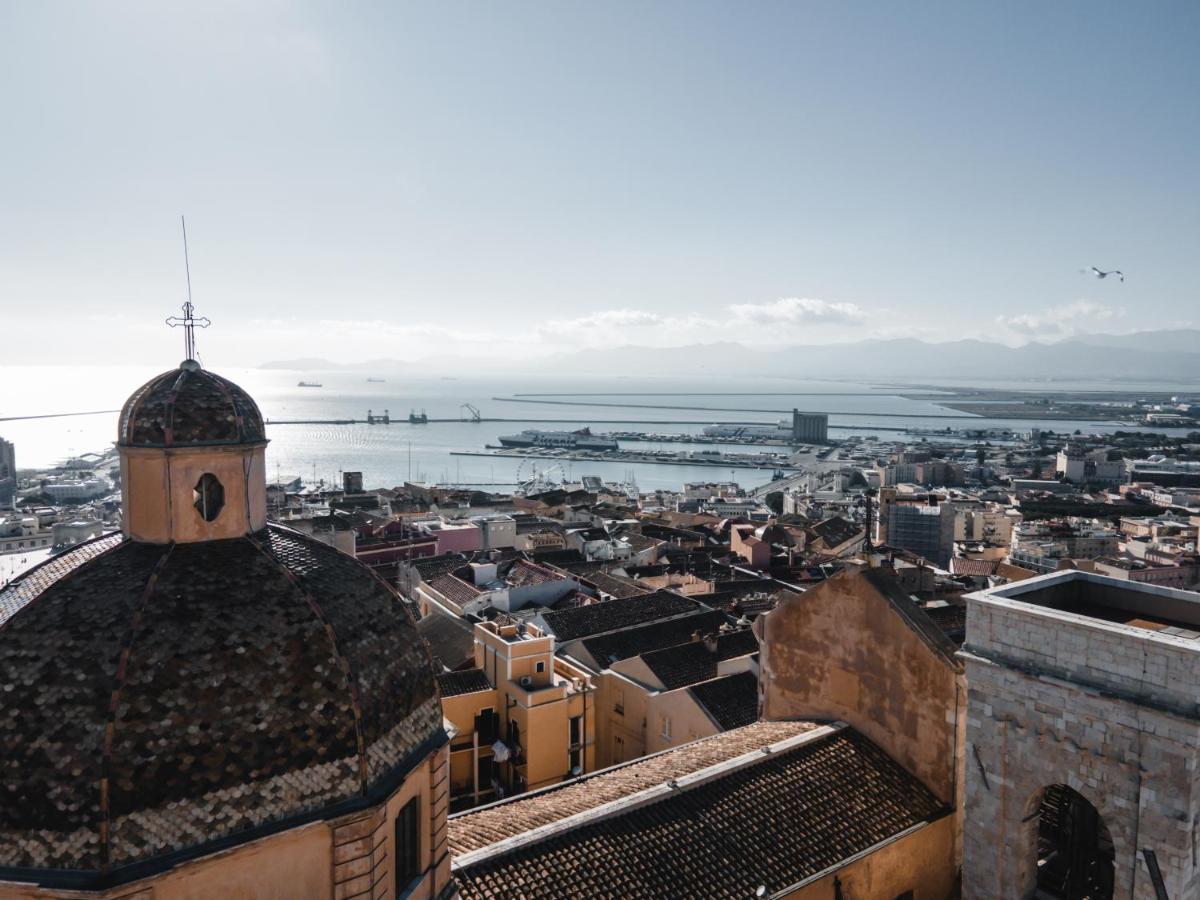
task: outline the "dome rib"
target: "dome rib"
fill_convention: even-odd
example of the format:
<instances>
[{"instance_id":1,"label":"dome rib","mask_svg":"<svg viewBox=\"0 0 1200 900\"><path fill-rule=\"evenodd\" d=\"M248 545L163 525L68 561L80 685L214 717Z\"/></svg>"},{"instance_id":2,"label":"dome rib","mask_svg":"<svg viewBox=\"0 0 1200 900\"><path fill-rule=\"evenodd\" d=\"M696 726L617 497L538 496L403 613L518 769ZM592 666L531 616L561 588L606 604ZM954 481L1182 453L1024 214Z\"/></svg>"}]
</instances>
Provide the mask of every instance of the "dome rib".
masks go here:
<instances>
[{"instance_id":1,"label":"dome rib","mask_svg":"<svg viewBox=\"0 0 1200 900\"><path fill-rule=\"evenodd\" d=\"M165 444L169 445L173 444L174 429L176 416L178 395L187 371L181 368L171 385L166 396L166 406L167 416L164 429L165 433Z\"/></svg>"},{"instance_id":2,"label":"dome rib","mask_svg":"<svg viewBox=\"0 0 1200 900\"><path fill-rule=\"evenodd\" d=\"M99 827L101 872L107 872L111 865L111 818L109 785L112 772L112 747L118 716L121 693L125 686L131 654L141 628L142 614L150 602L159 578L176 546L173 542L168 545L148 578L138 605L132 615L126 641L121 650L110 701L109 710L101 752L101 776L99 784Z\"/></svg>"},{"instance_id":3,"label":"dome rib","mask_svg":"<svg viewBox=\"0 0 1200 900\"><path fill-rule=\"evenodd\" d=\"M336 631L329 621L317 600L299 581L291 570L274 556L254 537L248 535L244 538L272 565L279 570L303 597L311 610L323 627L330 642L333 654L346 677L354 718L361 794L366 795L369 789L369 774L363 724L362 706L358 682L358 675L351 662L342 652L338 643Z\"/></svg>"}]
</instances>

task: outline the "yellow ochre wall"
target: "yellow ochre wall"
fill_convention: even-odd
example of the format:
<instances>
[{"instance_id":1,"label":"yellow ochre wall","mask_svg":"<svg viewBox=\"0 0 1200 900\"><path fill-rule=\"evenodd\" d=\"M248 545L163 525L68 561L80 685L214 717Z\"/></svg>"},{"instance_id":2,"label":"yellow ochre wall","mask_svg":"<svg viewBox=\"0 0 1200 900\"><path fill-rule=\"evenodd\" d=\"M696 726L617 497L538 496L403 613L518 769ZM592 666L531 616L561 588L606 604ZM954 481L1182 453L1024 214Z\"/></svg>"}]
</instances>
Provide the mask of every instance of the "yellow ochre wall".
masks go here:
<instances>
[{"instance_id":1,"label":"yellow ochre wall","mask_svg":"<svg viewBox=\"0 0 1200 900\"><path fill-rule=\"evenodd\" d=\"M867 579L846 572L801 595L793 595L755 623L762 647L760 687L763 697L762 718L770 720L843 720L872 740L947 803L955 799L960 739L955 726L962 727L962 676L953 663L931 647Z\"/></svg>"},{"instance_id":2,"label":"yellow ochre wall","mask_svg":"<svg viewBox=\"0 0 1200 900\"><path fill-rule=\"evenodd\" d=\"M266 525L265 462L265 444L173 449L120 448L124 520L124 530L131 538L152 543L191 542L237 537L260 530ZM214 522L206 522L194 507L193 491L201 476L209 472L219 478L224 490L224 506Z\"/></svg>"},{"instance_id":3,"label":"yellow ochre wall","mask_svg":"<svg viewBox=\"0 0 1200 900\"><path fill-rule=\"evenodd\" d=\"M913 900L949 900L957 895L957 868L954 861L955 827L953 816L946 815L861 858L818 880L784 895L791 900L836 900L839 882L842 897L854 900L893 900L907 891L913 891Z\"/></svg>"}]
</instances>

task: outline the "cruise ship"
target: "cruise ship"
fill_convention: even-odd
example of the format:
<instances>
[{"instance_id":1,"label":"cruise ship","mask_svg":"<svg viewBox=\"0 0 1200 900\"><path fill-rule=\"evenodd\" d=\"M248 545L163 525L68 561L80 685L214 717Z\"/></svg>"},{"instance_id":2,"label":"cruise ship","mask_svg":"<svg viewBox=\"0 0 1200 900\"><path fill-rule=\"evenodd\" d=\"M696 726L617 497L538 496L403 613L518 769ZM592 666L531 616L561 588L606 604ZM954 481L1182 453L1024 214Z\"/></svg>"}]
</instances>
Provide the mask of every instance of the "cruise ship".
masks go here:
<instances>
[{"instance_id":1,"label":"cruise ship","mask_svg":"<svg viewBox=\"0 0 1200 900\"><path fill-rule=\"evenodd\" d=\"M583 450L605 451L618 449L617 441L607 437L593 435L588 427L575 431L545 431L530 429L524 430L518 434L498 437L503 447L546 447Z\"/></svg>"}]
</instances>

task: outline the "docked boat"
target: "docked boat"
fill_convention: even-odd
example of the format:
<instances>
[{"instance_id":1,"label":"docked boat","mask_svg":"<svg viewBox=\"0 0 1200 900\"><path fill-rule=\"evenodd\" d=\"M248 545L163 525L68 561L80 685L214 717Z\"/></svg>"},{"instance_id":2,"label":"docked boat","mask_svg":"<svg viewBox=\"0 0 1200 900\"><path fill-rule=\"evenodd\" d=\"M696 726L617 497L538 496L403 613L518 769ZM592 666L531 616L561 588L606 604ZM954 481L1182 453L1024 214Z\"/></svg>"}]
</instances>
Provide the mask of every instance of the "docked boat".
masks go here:
<instances>
[{"instance_id":1,"label":"docked boat","mask_svg":"<svg viewBox=\"0 0 1200 900\"><path fill-rule=\"evenodd\" d=\"M617 441L607 436L593 435L588 427L575 431L546 431L531 429L524 430L518 434L498 437L503 447L542 447L600 451L619 450Z\"/></svg>"}]
</instances>

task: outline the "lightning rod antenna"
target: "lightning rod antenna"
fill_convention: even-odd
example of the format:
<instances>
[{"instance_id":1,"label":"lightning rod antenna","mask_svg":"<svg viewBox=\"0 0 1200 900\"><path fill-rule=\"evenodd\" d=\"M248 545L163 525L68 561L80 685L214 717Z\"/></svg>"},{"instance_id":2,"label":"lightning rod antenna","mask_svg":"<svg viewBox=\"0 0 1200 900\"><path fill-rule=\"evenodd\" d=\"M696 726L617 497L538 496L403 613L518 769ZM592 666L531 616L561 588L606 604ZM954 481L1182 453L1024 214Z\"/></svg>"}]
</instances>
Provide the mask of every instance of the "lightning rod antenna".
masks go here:
<instances>
[{"instance_id":1,"label":"lightning rod antenna","mask_svg":"<svg viewBox=\"0 0 1200 900\"><path fill-rule=\"evenodd\" d=\"M187 286L187 299L190 304L192 299L190 280L190 263L189 261L185 217L181 214L181 224L185 257L185 271Z\"/></svg>"}]
</instances>

